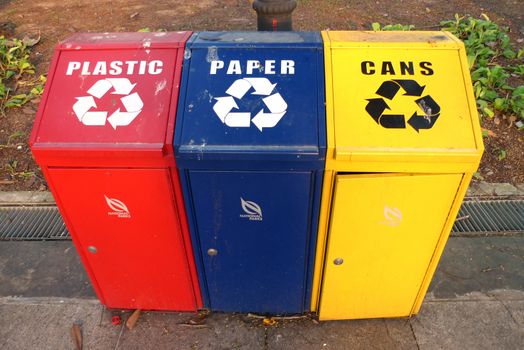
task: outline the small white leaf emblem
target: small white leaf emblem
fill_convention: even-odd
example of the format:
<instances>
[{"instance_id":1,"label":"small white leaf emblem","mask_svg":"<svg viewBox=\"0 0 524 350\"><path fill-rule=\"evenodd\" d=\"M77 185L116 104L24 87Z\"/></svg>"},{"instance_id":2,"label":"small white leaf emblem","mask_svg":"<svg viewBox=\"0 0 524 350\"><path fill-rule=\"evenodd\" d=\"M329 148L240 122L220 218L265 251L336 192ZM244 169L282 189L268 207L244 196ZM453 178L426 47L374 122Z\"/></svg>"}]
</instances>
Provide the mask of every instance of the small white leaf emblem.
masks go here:
<instances>
[{"instance_id":1,"label":"small white leaf emblem","mask_svg":"<svg viewBox=\"0 0 524 350\"><path fill-rule=\"evenodd\" d=\"M241 205L244 212L250 215L257 215L262 216L262 211L259 205L254 202L250 201L247 201L240 197L241 201Z\"/></svg>"},{"instance_id":2,"label":"small white leaf emblem","mask_svg":"<svg viewBox=\"0 0 524 350\"><path fill-rule=\"evenodd\" d=\"M113 211L118 212L124 212L129 214L129 211L126 205L121 201L117 199L113 198L108 198L108 197L104 195L105 198L108 205Z\"/></svg>"},{"instance_id":3,"label":"small white leaf emblem","mask_svg":"<svg viewBox=\"0 0 524 350\"><path fill-rule=\"evenodd\" d=\"M386 220L385 224L392 226L398 226L401 222L403 218L403 216L401 210L397 208L390 207L386 205L385 207L384 205L384 217Z\"/></svg>"}]
</instances>

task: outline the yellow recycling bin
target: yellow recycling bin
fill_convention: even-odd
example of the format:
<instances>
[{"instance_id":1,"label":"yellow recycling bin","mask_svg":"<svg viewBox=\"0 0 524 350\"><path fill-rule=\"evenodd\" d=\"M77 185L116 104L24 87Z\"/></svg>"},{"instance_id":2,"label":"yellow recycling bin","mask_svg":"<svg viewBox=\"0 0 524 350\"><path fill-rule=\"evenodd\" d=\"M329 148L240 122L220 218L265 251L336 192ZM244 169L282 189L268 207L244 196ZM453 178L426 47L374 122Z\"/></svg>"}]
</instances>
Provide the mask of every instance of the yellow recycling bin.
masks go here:
<instances>
[{"instance_id":1,"label":"yellow recycling bin","mask_svg":"<svg viewBox=\"0 0 524 350\"><path fill-rule=\"evenodd\" d=\"M410 316L418 312L473 174L478 167L483 150L483 144L464 46L458 39L446 32L348 32L328 31L322 33L325 51L328 148L323 189L312 301L312 309L318 312L320 320Z\"/></svg>"}]
</instances>

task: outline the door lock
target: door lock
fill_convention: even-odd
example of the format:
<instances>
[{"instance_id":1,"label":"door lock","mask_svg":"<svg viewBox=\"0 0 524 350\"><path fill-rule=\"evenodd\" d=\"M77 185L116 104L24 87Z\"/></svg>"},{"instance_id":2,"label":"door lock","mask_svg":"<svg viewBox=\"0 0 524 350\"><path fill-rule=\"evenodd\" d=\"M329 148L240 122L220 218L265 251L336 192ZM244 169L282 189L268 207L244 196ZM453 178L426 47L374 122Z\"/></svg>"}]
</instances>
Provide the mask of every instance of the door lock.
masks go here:
<instances>
[{"instance_id":1,"label":"door lock","mask_svg":"<svg viewBox=\"0 0 524 350\"><path fill-rule=\"evenodd\" d=\"M338 258L334 259L333 263L336 265L340 265L343 264L344 260L341 258Z\"/></svg>"}]
</instances>

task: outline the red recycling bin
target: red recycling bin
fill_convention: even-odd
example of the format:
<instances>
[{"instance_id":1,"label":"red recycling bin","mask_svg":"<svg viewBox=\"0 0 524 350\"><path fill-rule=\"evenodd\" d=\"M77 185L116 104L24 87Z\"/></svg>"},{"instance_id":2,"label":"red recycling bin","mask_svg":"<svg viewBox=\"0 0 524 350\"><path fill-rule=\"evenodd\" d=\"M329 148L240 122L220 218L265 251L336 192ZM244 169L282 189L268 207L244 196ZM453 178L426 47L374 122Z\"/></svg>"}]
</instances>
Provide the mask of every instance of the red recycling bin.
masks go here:
<instances>
[{"instance_id":1,"label":"red recycling bin","mask_svg":"<svg viewBox=\"0 0 524 350\"><path fill-rule=\"evenodd\" d=\"M45 91L36 118L30 141L32 151L44 174L100 301L109 308L194 311L202 306L172 145L178 92L185 44L191 33L187 32L169 33L95 33L73 35L57 46L50 68Z\"/></svg>"}]
</instances>

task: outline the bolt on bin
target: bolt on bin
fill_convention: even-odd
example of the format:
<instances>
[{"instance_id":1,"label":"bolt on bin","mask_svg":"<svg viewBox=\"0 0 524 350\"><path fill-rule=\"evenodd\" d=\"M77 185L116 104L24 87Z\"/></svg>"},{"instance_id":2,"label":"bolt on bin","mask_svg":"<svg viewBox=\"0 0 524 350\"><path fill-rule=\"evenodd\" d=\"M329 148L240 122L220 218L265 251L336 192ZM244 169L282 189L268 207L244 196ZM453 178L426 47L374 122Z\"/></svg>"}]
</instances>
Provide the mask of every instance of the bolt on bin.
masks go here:
<instances>
[{"instance_id":1,"label":"bolt on bin","mask_svg":"<svg viewBox=\"0 0 524 350\"><path fill-rule=\"evenodd\" d=\"M172 142L179 84L183 61L184 45L191 32L173 33L95 33L74 35L57 46L52 62L46 87L37 115L30 141L32 152L42 170L101 303L110 308L168 310L195 310L202 306L178 176L175 166Z\"/></svg>"},{"instance_id":2,"label":"bolt on bin","mask_svg":"<svg viewBox=\"0 0 524 350\"><path fill-rule=\"evenodd\" d=\"M321 186L325 157L325 122L323 54L320 33L220 32L197 33L187 42L174 143L205 307L215 311L290 314L302 313L309 308Z\"/></svg>"},{"instance_id":3,"label":"bolt on bin","mask_svg":"<svg viewBox=\"0 0 524 350\"><path fill-rule=\"evenodd\" d=\"M322 320L410 316L418 312L473 174L478 167L483 150L482 139L464 46L458 39L446 32L347 32L327 31L323 33L326 68L327 150L312 300L312 307Z\"/></svg>"}]
</instances>

